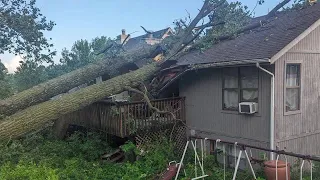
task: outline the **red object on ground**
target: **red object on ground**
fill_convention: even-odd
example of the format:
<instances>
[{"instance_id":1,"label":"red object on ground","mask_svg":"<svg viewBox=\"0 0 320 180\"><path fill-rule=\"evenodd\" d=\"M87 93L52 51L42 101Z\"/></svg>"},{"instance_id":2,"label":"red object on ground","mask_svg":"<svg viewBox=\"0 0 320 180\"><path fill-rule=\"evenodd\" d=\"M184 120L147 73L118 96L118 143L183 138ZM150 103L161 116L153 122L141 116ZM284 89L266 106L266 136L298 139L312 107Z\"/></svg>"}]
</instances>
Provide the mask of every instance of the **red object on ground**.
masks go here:
<instances>
[{"instance_id":1,"label":"red object on ground","mask_svg":"<svg viewBox=\"0 0 320 180\"><path fill-rule=\"evenodd\" d=\"M276 160L270 160L272 161L267 161L263 164L265 165L264 170L265 174L267 178L267 180L276 180ZM286 163L284 161L280 161L280 159L277 164L278 178L278 180L286 180ZM290 165L288 162L287 166L288 176L288 180L290 180Z\"/></svg>"},{"instance_id":2,"label":"red object on ground","mask_svg":"<svg viewBox=\"0 0 320 180\"><path fill-rule=\"evenodd\" d=\"M170 180L174 177L175 177L178 170L178 167L176 163L174 163L170 164L167 168L166 171L162 173L162 176L158 179L161 180Z\"/></svg>"}]
</instances>

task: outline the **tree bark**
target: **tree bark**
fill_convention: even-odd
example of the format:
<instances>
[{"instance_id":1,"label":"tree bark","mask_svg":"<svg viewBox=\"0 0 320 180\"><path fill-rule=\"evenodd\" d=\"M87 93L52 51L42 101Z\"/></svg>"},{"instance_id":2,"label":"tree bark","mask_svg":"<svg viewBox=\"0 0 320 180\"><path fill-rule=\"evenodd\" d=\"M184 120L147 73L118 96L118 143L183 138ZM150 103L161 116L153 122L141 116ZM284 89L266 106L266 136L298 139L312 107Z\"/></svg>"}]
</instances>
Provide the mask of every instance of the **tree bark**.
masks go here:
<instances>
[{"instance_id":1,"label":"tree bark","mask_svg":"<svg viewBox=\"0 0 320 180\"><path fill-rule=\"evenodd\" d=\"M49 122L57 119L63 115L73 112L111 95L119 93L123 91L126 86L134 87L138 86L140 82L147 80L153 76L153 75L159 68L156 63L152 63L132 72L119 76L113 78L98 84L93 85L79 90L79 91L69 94L67 94L62 97L58 99L47 101L30 107L23 110L12 115L7 117L0 122L0 139L3 140L20 137L21 136L32 131L39 129Z\"/></svg>"},{"instance_id":2,"label":"tree bark","mask_svg":"<svg viewBox=\"0 0 320 180\"><path fill-rule=\"evenodd\" d=\"M122 57L112 60L113 64L110 64L110 60L108 59L89 65L66 74L35 86L31 88L14 95L6 99L0 101L0 115L8 116L20 110L24 109L28 107L48 100L54 96L59 94L64 93L73 88L83 84L100 76L106 73L110 73L111 76L119 75L115 71L127 62L141 59L146 58L153 58L154 54L159 54L159 49L153 46L148 46L141 49L125 53Z\"/></svg>"}]
</instances>

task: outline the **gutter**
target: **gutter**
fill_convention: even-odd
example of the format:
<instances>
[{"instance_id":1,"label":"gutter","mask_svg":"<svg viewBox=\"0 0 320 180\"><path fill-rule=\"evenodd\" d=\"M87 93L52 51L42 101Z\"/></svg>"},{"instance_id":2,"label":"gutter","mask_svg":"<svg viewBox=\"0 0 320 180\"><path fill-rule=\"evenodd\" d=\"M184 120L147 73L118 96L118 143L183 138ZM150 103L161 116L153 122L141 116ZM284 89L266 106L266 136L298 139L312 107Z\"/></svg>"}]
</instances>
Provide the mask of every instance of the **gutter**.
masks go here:
<instances>
[{"instance_id":1,"label":"gutter","mask_svg":"<svg viewBox=\"0 0 320 180\"><path fill-rule=\"evenodd\" d=\"M270 148L271 150L275 150L275 143L274 145L275 139L274 141L275 137L274 132L275 132L275 128L274 111L274 101L275 97L274 92L274 74L267 70L261 67L259 63L257 61L256 66L256 67L270 75L271 75L271 95L270 112ZM272 152L270 152L270 159L273 160L274 160L274 153Z\"/></svg>"}]
</instances>

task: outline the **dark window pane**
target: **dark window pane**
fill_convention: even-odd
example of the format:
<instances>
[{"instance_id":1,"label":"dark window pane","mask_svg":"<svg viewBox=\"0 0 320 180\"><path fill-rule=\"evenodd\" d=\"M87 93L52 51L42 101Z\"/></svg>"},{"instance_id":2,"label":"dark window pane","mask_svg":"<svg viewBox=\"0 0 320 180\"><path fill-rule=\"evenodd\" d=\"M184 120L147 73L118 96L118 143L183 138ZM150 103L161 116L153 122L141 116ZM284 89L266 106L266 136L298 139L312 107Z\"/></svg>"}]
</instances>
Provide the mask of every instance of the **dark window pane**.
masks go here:
<instances>
[{"instance_id":1,"label":"dark window pane","mask_svg":"<svg viewBox=\"0 0 320 180\"><path fill-rule=\"evenodd\" d=\"M292 111L299 110L300 108L300 89L298 88L287 88L286 91L286 111Z\"/></svg>"},{"instance_id":2,"label":"dark window pane","mask_svg":"<svg viewBox=\"0 0 320 180\"><path fill-rule=\"evenodd\" d=\"M258 90L256 89L252 90L242 90L241 93L241 100L243 101L254 102L258 102Z\"/></svg>"},{"instance_id":3,"label":"dark window pane","mask_svg":"<svg viewBox=\"0 0 320 180\"><path fill-rule=\"evenodd\" d=\"M258 88L258 71L256 67L242 67L240 68L241 84L241 88Z\"/></svg>"},{"instance_id":4,"label":"dark window pane","mask_svg":"<svg viewBox=\"0 0 320 180\"><path fill-rule=\"evenodd\" d=\"M223 91L224 95L224 104L223 102L224 109L238 109L238 91L236 90L232 90L228 89Z\"/></svg>"},{"instance_id":5,"label":"dark window pane","mask_svg":"<svg viewBox=\"0 0 320 180\"><path fill-rule=\"evenodd\" d=\"M225 76L224 79L224 88L238 88L238 79L237 77L229 76Z\"/></svg>"},{"instance_id":6,"label":"dark window pane","mask_svg":"<svg viewBox=\"0 0 320 180\"><path fill-rule=\"evenodd\" d=\"M291 87L300 86L300 65L296 64L289 64L291 65L287 65L286 72L286 83L287 87Z\"/></svg>"},{"instance_id":7,"label":"dark window pane","mask_svg":"<svg viewBox=\"0 0 320 180\"><path fill-rule=\"evenodd\" d=\"M223 70L224 84L223 82L224 88L238 88L238 68L226 68Z\"/></svg>"}]
</instances>

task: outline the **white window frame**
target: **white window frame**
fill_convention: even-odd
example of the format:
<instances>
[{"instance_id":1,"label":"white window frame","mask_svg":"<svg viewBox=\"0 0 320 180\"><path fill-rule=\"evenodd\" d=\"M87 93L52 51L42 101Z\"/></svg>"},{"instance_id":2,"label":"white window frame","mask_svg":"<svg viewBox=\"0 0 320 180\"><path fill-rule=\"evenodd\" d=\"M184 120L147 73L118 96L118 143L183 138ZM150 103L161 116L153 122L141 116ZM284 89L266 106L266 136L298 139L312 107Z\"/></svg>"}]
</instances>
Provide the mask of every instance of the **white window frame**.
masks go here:
<instances>
[{"instance_id":1,"label":"white window frame","mask_svg":"<svg viewBox=\"0 0 320 180\"><path fill-rule=\"evenodd\" d=\"M289 115L300 114L301 112L301 105L302 97L301 99L302 93L302 89L303 83L302 74L303 70L302 61L286 61L284 64L284 70L283 87L283 107L284 115ZM300 71L299 82L300 80L299 89L299 109L297 110L291 111L287 111L286 108L286 92L287 88L286 81L287 69L287 65L295 65L295 64L300 66Z\"/></svg>"}]
</instances>

